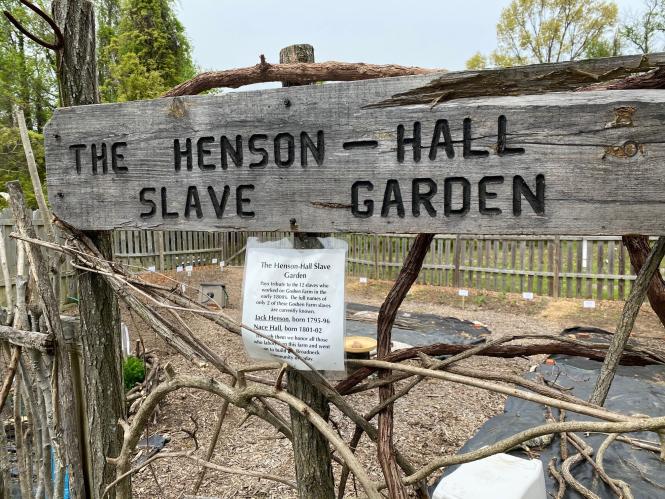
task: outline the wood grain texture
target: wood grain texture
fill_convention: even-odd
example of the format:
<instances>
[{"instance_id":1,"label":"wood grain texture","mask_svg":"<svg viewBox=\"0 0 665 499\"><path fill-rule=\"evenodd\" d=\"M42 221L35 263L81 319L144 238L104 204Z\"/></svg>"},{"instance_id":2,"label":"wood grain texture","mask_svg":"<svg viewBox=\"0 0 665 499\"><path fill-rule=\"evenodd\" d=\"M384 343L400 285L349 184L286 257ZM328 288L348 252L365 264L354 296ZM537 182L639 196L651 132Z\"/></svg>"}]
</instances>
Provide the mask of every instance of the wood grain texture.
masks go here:
<instances>
[{"instance_id":1,"label":"wood grain texture","mask_svg":"<svg viewBox=\"0 0 665 499\"><path fill-rule=\"evenodd\" d=\"M657 90L602 91L456 100L435 106L416 105L376 108L367 106L432 80L430 75L209 96L182 97L127 103L58 109L46 132L48 188L55 215L82 229L131 228L205 230L296 230L318 232L352 231L373 233L422 232L505 234L665 234L663 174L665 149L661 136L665 93ZM545 214L537 214L522 194L522 214L514 214L513 181L520 175L535 194L537 174L545 177ZM445 215L445 178L464 177L470 185L469 212ZM436 215L432 216L421 202L419 216L414 216L412 189L414 179L432 179L438 190L431 200ZM429 160L436 120L447 119L455 153L452 159L438 146L435 160ZM413 137L414 121L421 124L421 161L414 161L412 144L404 144L404 162L397 161L398 125L404 125L404 138ZM324 133L325 153L320 167L307 147L308 166L301 166L301 133L306 132L316 145L318 130ZM235 148L237 134L242 137L243 163L237 167L227 153L228 169L221 169L220 141L224 135ZM486 176L503 176L502 183L488 183L486 190L497 194L485 204L501 210L501 215L480 213L479 181ZM398 181L405 211L401 217L394 202L382 217L382 204L388 180ZM373 190L358 188L358 210L366 210L365 200L374 201L373 215L365 219L352 214L352 185L357 181L373 182ZM193 170L187 171L185 156L180 171L175 171L174 140L178 138L182 150L191 138ZM107 143L107 174L91 172L91 144L101 153L101 142ZM260 156L249 151L249 138L256 133L268 136L254 144L265 148L269 158L264 168L249 168ZM288 157L285 132L294 138L294 163L288 167L277 167L274 146L277 136L283 160ZM524 148L524 154L498 155L499 116L506 116L506 148ZM488 156L463 158L463 121L471 118L470 149L487 152ZM211 186L220 201L226 185L229 193L223 218L217 218L207 188ZM203 164L215 164L215 169L203 170L198 166L197 141L202 137L211 137ZM128 171L111 173L111 143L126 142L119 150L124 157L117 165ZM203 217L193 208L184 216L189 187L197 187ZM237 187L252 184L253 190L245 188L243 210L255 213L250 217L237 216ZM156 189L145 196L157 203L155 216L140 218L151 208L138 199L142 188ZM81 155L81 174L77 174L71 145L87 144ZM178 213L177 218L162 218L159 189L166 188L166 212ZM461 186L453 184L451 208L461 207Z\"/></svg>"},{"instance_id":2,"label":"wood grain texture","mask_svg":"<svg viewBox=\"0 0 665 499\"><path fill-rule=\"evenodd\" d=\"M662 69L665 62L665 53L643 54L541 64L535 64L505 68L451 72L433 79L425 85L419 86L394 96L377 105L384 106L439 103L462 98L488 96L508 96L566 91L591 90L595 85L605 89L658 88L662 83Z\"/></svg>"}]
</instances>

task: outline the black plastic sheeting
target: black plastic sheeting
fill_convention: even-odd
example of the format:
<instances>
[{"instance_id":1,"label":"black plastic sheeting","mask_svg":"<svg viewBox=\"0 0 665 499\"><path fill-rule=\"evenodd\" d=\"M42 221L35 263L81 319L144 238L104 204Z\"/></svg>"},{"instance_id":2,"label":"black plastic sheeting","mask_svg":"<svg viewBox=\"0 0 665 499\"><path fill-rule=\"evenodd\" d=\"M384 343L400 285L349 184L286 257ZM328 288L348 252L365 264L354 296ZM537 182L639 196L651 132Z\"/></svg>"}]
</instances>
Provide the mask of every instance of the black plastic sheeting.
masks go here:
<instances>
[{"instance_id":1,"label":"black plastic sheeting","mask_svg":"<svg viewBox=\"0 0 665 499\"><path fill-rule=\"evenodd\" d=\"M146 438L141 438L137 444L137 448L146 450L137 461L136 464L141 464L162 450L171 439L168 435L154 434Z\"/></svg>"},{"instance_id":2,"label":"black plastic sheeting","mask_svg":"<svg viewBox=\"0 0 665 499\"><path fill-rule=\"evenodd\" d=\"M661 416L665 414L665 385L658 382L665 378L665 366L631 367L621 366L613 382L605 405L608 409L628 415ZM636 499L665 498L665 463L661 463L656 452L636 448L626 443L614 441L606 452L604 460L605 468L609 476L623 480L629 484ZM546 423L544 406L512 397L508 397L503 414L490 419L462 449L460 453L478 449L531 427ZM568 392L587 401L590 396L601 365L597 361L559 356L556 365L540 365L534 373L528 373L526 377L533 379L540 374L547 380L554 381L561 386L573 389ZM590 464L585 461L573 468L573 474L579 481L602 498L615 498L614 493L598 478ZM560 464L559 437L550 446L542 450L533 449L540 457L544 467L548 494L554 497L559 485L546 471L549 461L555 456ZM579 434L594 450L594 454L607 436L603 434ZM658 436L652 432L637 432L627 436L648 440L658 446ZM598 420L566 411L566 420ZM578 498L583 497L568 487L565 498ZM510 451L515 456L529 458L523 451ZM457 466L446 469L444 475L451 473ZM558 420L558 411L554 408L553 414ZM569 443L569 452L575 451Z\"/></svg>"},{"instance_id":3,"label":"black plastic sheeting","mask_svg":"<svg viewBox=\"0 0 665 499\"><path fill-rule=\"evenodd\" d=\"M483 342L491 333L487 327L473 322L450 317L443 317L431 314L399 312L392 330L392 340L414 346L423 346L440 343L463 344L475 344ZM376 338L376 325L375 318L379 311L379 307L353 303L347 303L346 308L347 315L346 326L346 336L363 336ZM364 318L374 320L360 320ZM354 316L358 318L354 321Z\"/></svg>"}]
</instances>

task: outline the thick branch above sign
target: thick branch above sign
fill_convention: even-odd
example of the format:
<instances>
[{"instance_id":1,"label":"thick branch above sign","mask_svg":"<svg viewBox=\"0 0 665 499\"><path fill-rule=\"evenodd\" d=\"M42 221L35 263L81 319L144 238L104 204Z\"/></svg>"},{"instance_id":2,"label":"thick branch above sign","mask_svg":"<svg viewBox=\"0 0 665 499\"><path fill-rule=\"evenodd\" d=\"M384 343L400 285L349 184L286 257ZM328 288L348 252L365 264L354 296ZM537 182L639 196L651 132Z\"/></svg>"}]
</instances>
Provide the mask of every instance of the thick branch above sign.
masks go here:
<instances>
[{"instance_id":1,"label":"thick branch above sign","mask_svg":"<svg viewBox=\"0 0 665 499\"><path fill-rule=\"evenodd\" d=\"M56 216L81 229L144 228L157 229L358 232L526 234L665 234L665 90L603 91L457 100L436 105L373 106L396 95L426 85L442 75L429 75L310 86L213 96L180 97L128 103L58 109L46 132L47 176L50 201Z\"/></svg>"}]
</instances>

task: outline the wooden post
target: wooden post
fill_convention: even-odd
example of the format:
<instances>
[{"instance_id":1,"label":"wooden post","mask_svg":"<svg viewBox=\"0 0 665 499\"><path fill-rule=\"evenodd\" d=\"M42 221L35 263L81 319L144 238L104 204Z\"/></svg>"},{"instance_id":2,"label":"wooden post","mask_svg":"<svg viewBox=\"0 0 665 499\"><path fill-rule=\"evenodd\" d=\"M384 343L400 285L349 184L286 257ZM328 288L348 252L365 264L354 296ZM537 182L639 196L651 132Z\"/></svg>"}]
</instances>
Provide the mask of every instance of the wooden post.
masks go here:
<instances>
[{"instance_id":1,"label":"wooden post","mask_svg":"<svg viewBox=\"0 0 665 499\"><path fill-rule=\"evenodd\" d=\"M42 189L41 181L34 155L31 145L23 111L15 104L13 108L14 117L18 125L19 130L33 189L34 194L41 214L49 241L55 242L55 237L52 222L49 216L50 212L44 195Z\"/></svg>"},{"instance_id":2,"label":"wooden post","mask_svg":"<svg viewBox=\"0 0 665 499\"><path fill-rule=\"evenodd\" d=\"M299 498L304 499L316 498L321 499L334 499L335 495L330 446L326 438L304 417L297 410L291 409L290 413L293 435L293 447ZM290 368L287 373L287 388L288 392L303 401L327 421L330 413L329 403L325 396L309 381L307 373L302 373ZM314 48L307 44L287 46L280 51L280 63L309 62L314 62ZM315 234L296 233L294 239L294 247L304 249L312 249L321 247ZM283 82L283 86L296 86L288 82Z\"/></svg>"},{"instance_id":3,"label":"wooden post","mask_svg":"<svg viewBox=\"0 0 665 499\"><path fill-rule=\"evenodd\" d=\"M45 231L48 240L52 242L57 242L54 229L51 218L51 213L46 202L34 155L30 141L23 111L17 105L13 105L13 115L18 126L34 193L39 208L39 212ZM54 293L59 304L64 302L61 291L61 266L64 261L64 255L54 255L50 258L49 267L54 289Z\"/></svg>"},{"instance_id":4,"label":"wooden post","mask_svg":"<svg viewBox=\"0 0 665 499\"><path fill-rule=\"evenodd\" d=\"M119 309L117 299L111 288L102 277L89 271L78 275L80 302L82 357L84 368L84 382L86 430L85 452L91 467L88 471L90 497L101 497L107 485L115 479L115 468L106 462L106 457L117 457L122 445L122 433L118 427L118 420L125 417L125 401L122 377L122 363ZM58 52L57 71L61 103L64 107L99 103L95 49L95 25L93 4L87 0L55 0L52 5L54 18L64 35L64 48ZM108 260L112 259L112 241L111 232L86 232L88 236ZM131 496L131 480L124 480L107 497L114 498L116 493L127 497Z\"/></svg>"},{"instance_id":5,"label":"wooden post","mask_svg":"<svg viewBox=\"0 0 665 499\"><path fill-rule=\"evenodd\" d=\"M311 63L315 62L314 47L308 44L296 44L285 47L280 50L280 64L302 62L307 63ZM303 84L300 83L293 83L286 81L281 83L283 87L298 86Z\"/></svg>"}]
</instances>

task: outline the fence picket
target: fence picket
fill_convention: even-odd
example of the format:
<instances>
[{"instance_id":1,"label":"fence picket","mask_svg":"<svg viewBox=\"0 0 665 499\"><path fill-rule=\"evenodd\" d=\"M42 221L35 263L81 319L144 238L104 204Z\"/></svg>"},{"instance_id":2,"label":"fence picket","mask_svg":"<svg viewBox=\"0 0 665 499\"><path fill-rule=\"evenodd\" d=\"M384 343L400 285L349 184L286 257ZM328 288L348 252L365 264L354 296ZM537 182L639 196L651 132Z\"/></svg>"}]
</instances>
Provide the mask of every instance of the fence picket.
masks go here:
<instances>
[{"instance_id":1,"label":"fence picket","mask_svg":"<svg viewBox=\"0 0 665 499\"><path fill-rule=\"evenodd\" d=\"M616 273L615 264L615 241L608 241L608 259L609 271L612 273ZM608 295L608 299L615 299L614 290L614 280L608 279L607 283Z\"/></svg>"},{"instance_id":2,"label":"fence picket","mask_svg":"<svg viewBox=\"0 0 665 499\"><path fill-rule=\"evenodd\" d=\"M476 242L477 254L477 260L476 266L480 268L484 267L483 262L483 258L484 254L483 247L483 241L480 240ZM482 285L483 271L476 271L475 288L478 289L482 289Z\"/></svg>"},{"instance_id":3,"label":"fence picket","mask_svg":"<svg viewBox=\"0 0 665 499\"><path fill-rule=\"evenodd\" d=\"M619 243L619 258L618 256L619 263L619 267L618 272L620 275L624 275L626 270L625 249L622 240ZM620 279L617 284L619 297L621 300L625 299L625 285L624 281Z\"/></svg>"},{"instance_id":4,"label":"fence picket","mask_svg":"<svg viewBox=\"0 0 665 499\"><path fill-rule=\"evenodd\" d=\"M604 242L600 240L597 244L597 267L594 273L599 274L603 274L605 266L604 253ZM596 280L596 299L603 299L604 285L604 279L597 277Z\"/></svg>"},{"instance_id":5,"label":"fence picket","mask_svg":"<svg viewBox=\"0 0 665 499\"><path fill-rule=\"evenodd\" d=\"M565 241L567 248L567 262L563 272L570 272L573 268L574 257L573 256L573 241ZM575 289L573 285L573 280L571 276L566 279L566 296L569 298L576 296Z\"/></svg>"}]
</instances>

